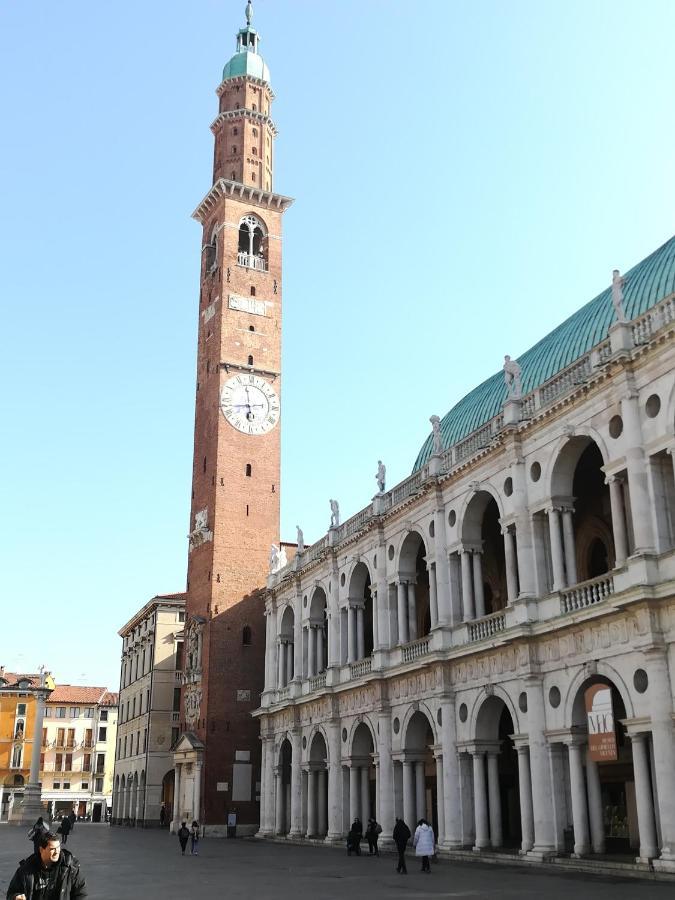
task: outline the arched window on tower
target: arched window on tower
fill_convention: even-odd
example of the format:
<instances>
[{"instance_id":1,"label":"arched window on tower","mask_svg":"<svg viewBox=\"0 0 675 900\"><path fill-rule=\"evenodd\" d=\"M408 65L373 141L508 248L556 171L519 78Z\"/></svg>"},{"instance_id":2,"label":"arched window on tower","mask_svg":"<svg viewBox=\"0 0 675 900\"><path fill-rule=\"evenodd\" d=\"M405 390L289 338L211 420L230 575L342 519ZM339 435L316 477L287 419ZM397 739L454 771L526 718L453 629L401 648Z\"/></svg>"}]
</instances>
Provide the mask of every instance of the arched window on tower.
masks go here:
<instances>
[{"instance_id":1,"label":"arched window on tower","mask_svg":"<svg viewBox=\"0 0 675 900\"><path fill-rule=\"evenodd\" d=\"M261 271L267 271L267 238L265 226L256 216L249 214L241 219L239 227L238 255L237 264Z\"/></svg>"},{"instance_id":2,"label":"arched window on tower","mask_svg":"<svg viewBox=\"0 0 675 900\"><path fill-rule=\"evenodd\" d=\"M203 250L205 258L205 273L208 274L212 273L217 267L218 262L217 255L217 227L214 227L212 233L210 242L204 246Z\"/></svg>"}]
</instances>

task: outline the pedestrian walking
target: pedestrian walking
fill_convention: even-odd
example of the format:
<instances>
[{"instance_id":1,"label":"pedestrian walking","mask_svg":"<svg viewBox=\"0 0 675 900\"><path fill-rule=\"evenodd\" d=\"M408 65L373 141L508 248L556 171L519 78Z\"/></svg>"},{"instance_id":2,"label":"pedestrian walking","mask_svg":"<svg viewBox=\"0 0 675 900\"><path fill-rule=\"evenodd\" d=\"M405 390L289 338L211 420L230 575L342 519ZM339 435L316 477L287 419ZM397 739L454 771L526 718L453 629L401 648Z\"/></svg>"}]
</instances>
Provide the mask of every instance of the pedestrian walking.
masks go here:
<instances>
[{"instance_id":1,"label":"pedestrian walking","mask_svg":"<svg viewBox=\"0 0 675 900\"><path fill-rule=\"evenodd\" d=\"M58 835L46 830L42 834L38 851L20 863L10 882L7 892L7 900L78 900L87 896L86 885L80 870L80 863L69 851L62 849Z\"/></svg>"},{"instance_id":2,"label":"pedestrian walking","mask_svg":"<svg viewBox=\"0 0 675 900\"><path fill-rule=\"evenodd\" d=\"M77 815L74 809L71 809L71 810L68 815L68 817L70 820L70 831L73 831L75 826L76 818L77 820Z\"/></svg>"},{"instance_id":3,"label":"pedestrian walking","mask_svg":"<svg viewBox=\"0 0 675 900\"><path fill-rule=\"evenodd\" d=\"M60 825L57 830L57 833L61 835L61 843L65 845L67 842L68 836L72 829L72 825L70 817L67 815L62 818Z\"/></svg>"},{"instance_id":4,"label":"pedestrian walking","mask_svg":"<svg viewBox=\"0 0 675 900\"><path fill-rule=\"evenodd\" d=\"M382 830L381 826L374 817L369 818L365 834L369 848L369 855L374 855L379 856L378 843L378 837Z\"/></svg>"},{"instance_id":5,"label":"pedestrian walking","mask_svg":"<svg viewBox=\"0 0 675 900\"><path fill-rule=\"evenodd\" d=\"M200 837L200 828L199 823L195 820L193 820L190 831L191 847L191 855L198 855L198 845Z\"/></svg>"},{"instance_id":6,"label":"pedestrian walking","mask_svg":"<svg viewBox=\"0 0 675 900\"><path fill-rule=\"evenodd\" d=\"M190 832L186 826L186 822L182 822L177 834L179 841L181 847L182 855L185 855L186 848L188 839L190 836Z\"/></svg>"},{"instance_id":7,"label":"pedestrian walking","mask_svg":"<svg viewBox=\"0 0 675 900\"><path fill-rule=\"evenodd\" d=\"M34 855L39 854L40 843L42 836L49 830L45 824L41 815L36 821L28 833L28 839L33 841L34 851Z\"/></svg>"},{"instance_id":8,"label":"pedestrian walking","mask_svg":"<svg viewBox=\"0 0 675 900\"><path fill-rule=\"evenodd\" d=\"M160 824L160 828L163 828L165 824L166 818L166 810L164 804L162 804L160 811L159 818Z\"/></svg>"},{"instance_id":9,"label":"pedestrian walking","mask_svg":"<svg viewBox=\"0 0 675 900\"><path fill-rule=\"evenodd\" d=\"M356 817L350 828L347 838L347 847L348 857L353 851L357 855L361 855L360 844L363 834L363 830L361 820L357 817Z\"/></svg>"},{"instance_id":10,"label":"pedestrian walking","mask_svg":"<svg viewBox=\"0 0 675 900\"><path fill-rule=\"evenodd\" d=\"M403 819L397 818L393 832L393 839L396 845L398 852L398 859L397 872L401 874L407 874L407 870L405 856L405 850L408 842L411 836L410 830Z\"/></svg>"},{"instance_id":11,"label":"pedestrian walking","mask_svg":"<svg viewBox=\"0 0 675 900\"><path fill-rule=\"evenodd\" d=\"M418 823L413 840L413 844L416 849L416 856L423 858L421 871L430 874L430 857L435 853L434 840L434 833L432 828L426 820L422 818Z\"/></svg>"}]
</instances>

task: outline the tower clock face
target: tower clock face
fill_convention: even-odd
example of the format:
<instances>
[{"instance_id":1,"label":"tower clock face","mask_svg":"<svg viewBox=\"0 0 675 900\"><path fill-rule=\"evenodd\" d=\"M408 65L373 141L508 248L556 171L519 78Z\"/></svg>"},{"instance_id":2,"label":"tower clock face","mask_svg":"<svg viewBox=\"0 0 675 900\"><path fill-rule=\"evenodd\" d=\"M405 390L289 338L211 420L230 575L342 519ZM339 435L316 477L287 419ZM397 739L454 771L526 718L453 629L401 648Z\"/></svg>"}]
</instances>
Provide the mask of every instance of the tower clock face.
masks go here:
<instances>
[{"instance_id":1,"label":"tower clock face","mask_svg":"<svg viewBox=\"0 0 675 900\"><path fill-rule=\"evenodd\" d=\"M236 429L244 434L259 435L271 431L278 422L280 410L279 398L269 384L261 377L251 374L241 374L229 378L221 388L220 407L227 421Z\"/></svg>"}]
</instances>

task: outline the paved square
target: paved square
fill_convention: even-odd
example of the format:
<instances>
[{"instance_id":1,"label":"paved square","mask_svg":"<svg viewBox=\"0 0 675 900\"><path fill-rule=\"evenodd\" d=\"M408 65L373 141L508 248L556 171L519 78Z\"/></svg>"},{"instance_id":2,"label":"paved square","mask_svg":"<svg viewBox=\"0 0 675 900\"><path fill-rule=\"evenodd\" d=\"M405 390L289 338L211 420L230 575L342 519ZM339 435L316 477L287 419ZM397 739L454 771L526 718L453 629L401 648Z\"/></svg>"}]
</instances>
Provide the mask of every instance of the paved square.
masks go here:
<instances>
[{"instance_id":1,"label":"paved square","mask_svg":"<svg viewBox=\"0 0 675 900\"><path fill-rule=\"evenodd\" d=\"M673 896L673 883L596 878L576 874L562 875L525 868L498 867L476 863L435 863L431 876L421 875L418 862L410 856L407 876L396 875L394 856L352 857L337 849L289 846L250 840L205 839L201 842L199 857L181 856L177 838L165 831L124 829L79 823L68 841L68 848L80 859L91 899L108 900L220 897L265 900L307 900L312 896L328 900L366 897L370 900L427 897L506 898L516 900L569 900L571 895L577 900L634 900L635 896L651 900L666 900ZM0 830L0 897L4 899L9 881L19 859L32 849L25 829L1 825Z\"/></svg>"}]
</instances>

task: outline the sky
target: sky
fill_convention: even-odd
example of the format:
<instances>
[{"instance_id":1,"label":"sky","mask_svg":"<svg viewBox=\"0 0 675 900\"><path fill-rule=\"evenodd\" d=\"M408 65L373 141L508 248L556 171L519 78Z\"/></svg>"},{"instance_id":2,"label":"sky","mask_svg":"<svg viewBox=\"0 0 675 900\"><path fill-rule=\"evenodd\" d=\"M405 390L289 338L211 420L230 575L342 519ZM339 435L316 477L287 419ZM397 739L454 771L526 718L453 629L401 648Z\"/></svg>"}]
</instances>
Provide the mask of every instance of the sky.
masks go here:
<instances>
[{"instance_id":1,"label":"sky","mask_svg":"<svg viewBox=\"0 0 675 900\"><path fill-rule=\"evenodd\" d=\"M409 475L434 413L442 416L471 388L499 369L506 353L516 357L609 284L613 267L626 271L673 235L675 194L672 40L675 6L672 2L439 0L254 0L254 19L276 96L275 190L296 199L284 220L284 278L281 538L292 541L299 523L309 544L324 534L330 522L329 497L339 499L343 520L369 503L378 459L385 461L389 488ZM184 589L187 562L201 234L190 215L210 187L217 84L244 20L244 0L121 0L109 3L0 0L0 372L4 433L0 446L0 664L25 671L43 664L62 682L118 686L121 642L117 632L153 595Z\"/></svg>"}]
</instances>

